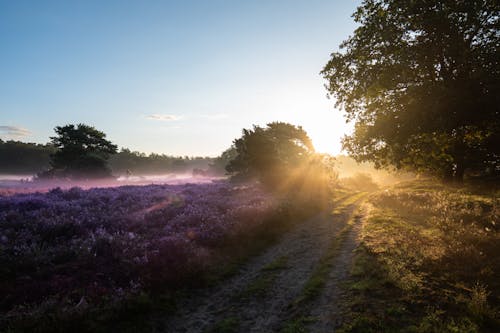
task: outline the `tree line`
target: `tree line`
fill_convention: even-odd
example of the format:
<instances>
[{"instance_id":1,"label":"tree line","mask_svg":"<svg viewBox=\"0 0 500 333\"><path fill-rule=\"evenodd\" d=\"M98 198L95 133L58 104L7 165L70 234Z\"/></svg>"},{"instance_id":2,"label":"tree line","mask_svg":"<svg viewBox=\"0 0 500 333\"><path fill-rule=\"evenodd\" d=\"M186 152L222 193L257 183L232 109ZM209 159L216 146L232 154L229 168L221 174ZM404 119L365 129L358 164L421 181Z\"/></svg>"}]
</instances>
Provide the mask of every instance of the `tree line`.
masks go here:
<instances>
[{"instance_id":1,"label":"tree line","mask_svg":"<svg viewBox=\"0 0 500 333\"><path fill-rule=\"evenodd\" d=\"M210 165L217 163L217 158L205 157L174 156L163 154L147 154L123 148L110 156L108 162L109 168L113 175L123 175L127 174L127 170L132 174L140 175L145 174L186 173L190 173L194 170L209 170L212 175L220 175L225 173L224 166L218 165L210 168ZM0 139L0 174L17 174L21 175L36 174L51 169L51 157L58 149L51 143L44 144L28 143L14 140L4 141Z\"/></svg>"}]
</instances>

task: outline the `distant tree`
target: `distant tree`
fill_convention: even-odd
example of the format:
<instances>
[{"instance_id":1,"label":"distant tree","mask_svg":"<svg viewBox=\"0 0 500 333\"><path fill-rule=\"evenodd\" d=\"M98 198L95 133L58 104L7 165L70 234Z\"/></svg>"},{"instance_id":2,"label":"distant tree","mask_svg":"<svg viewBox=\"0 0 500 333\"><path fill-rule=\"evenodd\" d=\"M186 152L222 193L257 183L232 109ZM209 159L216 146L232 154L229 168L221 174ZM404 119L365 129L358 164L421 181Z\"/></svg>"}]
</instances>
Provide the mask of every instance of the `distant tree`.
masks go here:
<instances>
[{"instance_id":1,"label":"distant tree","mask_svg":"<svg viewBox=\"0 0 500 333\"><path fill-rule=\"evenodd\" d=\"M148 155L143 153L123 148L118 153L111 156L109 160L109 164L114 174L119 174L126 175L127 169L135 175L156 174L177 173L181 172L186 173L190 172L195 169L203 170L208 168L210 163L215 159L208 157L178 157L161 154L152 153Z\"/></svg>"},{"instance_id":2,"label":"distant tree","mask_svg":"<svg viewBox=\"0 0 500 333\"><path fill-rule=\"evenodd\" d=\"M52 143L58 150L51 156L51 165L54 171L59 171L62 175L73 178L92 178L109 177L111 172L107 164L107 160L111 154L115 154L117 150L117 146L108 141L105 134L91 126L83 124L76 125L57 126L55 129L57 136L51 137Z\"/></svg>"},{"instance_id":3,"label":"distant tree","mask_svg":"<svg viewBox=\"0 0 500 333\"><path fill-rule=\"evenodd\" d=\"M4 141L0 139L0 173L17 174L33 174L48 168L50 165L50 155L55 152L55 148L51 145L47 144L46 145L9 140L10 141Z\"/></svg>"},{"instance_id":4,"label":"distant tree","mask_svg":"<svg viewBox=\"0 0 500 333\"><path fill-rule=\"evenodd\" d=\"M209 165L207 172L208 175L217 175L221 176L226 174L227 171L226 168L230 162L237 156L237 151L233 144L231 147L227 149L219 156L213 159L213 160Z\"/></svg>"},{"instance_id":5,"label":"distant tree","mask_svg":"<svg viewBox=\"0 0 500 333\"><path fill-rule=\"evenodd\" d=\"M465 170L498 170L500 153L500 83L500 32L500 3L496 0L430 0L414 1L392 0L365 0L353 15L359 26L349 38L340 45L341 51L332 54L322 73L328 81L327 89L338 105L346 111L348 121L356 121L353 134L344 138L343 143L345 149L358 161L373 161L377 167L393 166L399 169L406 168L433 173L447 179L462 180Z\"/></svg>"},{"instance_id":6,"label":"distant tree","mask_svg":"<svg viewBox=\"0 0 500 333\"><path fill-rule=\"evenodd\" d=\"M342 179L342 185L346 187L351 189L370 192L378 190L379 188L378 184L374 181L370 174L366 173L358 172L350 177Z\"/></svg>"}]
</instances>

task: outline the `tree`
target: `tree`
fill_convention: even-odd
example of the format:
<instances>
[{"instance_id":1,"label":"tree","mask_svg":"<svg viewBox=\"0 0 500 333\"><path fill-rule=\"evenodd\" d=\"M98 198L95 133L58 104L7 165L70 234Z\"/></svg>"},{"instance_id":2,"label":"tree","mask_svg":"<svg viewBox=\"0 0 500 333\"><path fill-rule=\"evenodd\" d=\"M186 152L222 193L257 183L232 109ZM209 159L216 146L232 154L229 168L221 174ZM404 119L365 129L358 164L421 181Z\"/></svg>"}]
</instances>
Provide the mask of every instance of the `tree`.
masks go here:
<instances>
[{"instance_id":1,"label":"tree","mask_svg":"<svg viewBox=\"0 0 500 333\"><path fill-rule=\"evenodd\" d=\"M233 144L231 147L223 151L221 155L213 159L213 160L209 165L208 169L206 173L207 175L211 175L220 176L225 175L227 166L231 160L235 159L238 154Z\"/></svg>"},{"instance_id":2,"label":"tree","mask_svg":"<svg viewBox=\"0 0 500 333\"><path fill-rule=\"evenodd\" d=\"M31 143L26 143L18 141L4 141L0 139L0 173L13 174L26 174L39 172L49 167L50 155L55 152L54 146Z\"/></svg>"},{"instance_id":3,"label":"tree","mask_svg":"<svg viewBox=\"0 0 500 333\"><path fill-rule=\"evenodd\" d=\"M365 0L353 15L355 21L360 25L348 39L341 44L341 52L332 53L331 58L322 71L330 95L336 99L336 105L346 111L347 121L355 121L355 129L352 135L344 137L343 147L358 161L372 161L379 167L407 168L427 172L447 178L462 180L465 170L498 170L500 151L499 83L500 73L499 59L500 35L499 31L500 3L494 0L423 0L417 1L395 0Z\"/></svg>"},{"instance_id":4,"label":"tree","mask_svg":"<svg viewBox=\"0 0 500 333\"><path fill-rule=\"evenodd\" d=\"M333 169L333 157L315 153L312 141L301 127L281 122L272 122L265 127L255 126L251 129L244 129L241 138L234 140L233 144L235 150L229 153L235 157L226 165L226 170L231 174L233 179L240 180L256 179L275 192L288 195L294 197L300 201L314 206L323 207L328 204L331 197L331 190L337 176Z\"/></svg>"},{"instance_id":5,"label":"tree","mask_svg":"<svg viewBox=\"0 0 500 333\"><path fill-rule=\"evenodd\" d=\"M310 139L307 134L301 127L281 122L268 123L265 128L254 125L252 130L244 129L242 137L234 141L234 146L236 150L236 156L226 165L226 170L235 177L244 179L253 178L257 178L266 183L272 183L276 180L291 167L295 167L307 160L308 156L314 152L314 148Z\"/></svg>"},{"instance_id":6,"label":"tree","mask_svg":"<svg viewBox=\"0 0 500 333\"><path fill-rule=\"evenodd\" d=\"M58 149L51 157L51 165L54 171L59 172L66 177L77 178L92 178L109 177L111 172L107 165L107 161L110 155L117 153L117 146L106 140L106 134L90 126L83 124L76 125L57 126L54 130L58 136L51 137L52 144Z\"/></svg>"}]
</instances>

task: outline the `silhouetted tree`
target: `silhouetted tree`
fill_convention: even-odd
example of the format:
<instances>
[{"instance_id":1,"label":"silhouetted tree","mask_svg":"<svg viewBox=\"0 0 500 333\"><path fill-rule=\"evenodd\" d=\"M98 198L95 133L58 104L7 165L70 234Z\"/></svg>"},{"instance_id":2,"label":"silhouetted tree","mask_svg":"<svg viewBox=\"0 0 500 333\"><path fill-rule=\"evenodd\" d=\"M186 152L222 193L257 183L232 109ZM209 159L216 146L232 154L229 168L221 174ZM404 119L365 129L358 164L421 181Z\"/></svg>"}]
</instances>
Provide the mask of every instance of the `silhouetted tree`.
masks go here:
<instances>
[{"instance_id":1,"label":"silhouetted tree","mask_svg":"<svg viewBox=\"0 0 500 333\"><path fill-rule=\"evenodd\" d=\"M250 130L244 128L242 137L233 141L236 155L228 164L226 168L233 179L240 180L257 179L263 184L274 191L295 197L301 201L316 206L323 207L328 204L331 195L331 191L337 176L333 169L333 158L327 155L317 154L308 135L301 127L281 122L272 122L265 127L255 126Z\"/></svg>"},{"instance_id":2,"label":"silhouetted tree","mask_svg":"<svg viewBox=\"0 0 500 333\"><path fill-rule=\"evenodd\" d=\"M51 156L51 165L54 171L59 171L62 175L73 178L92 178L109 177L111 172L107 164L107 160L111 154L115 154L117 150L117 146L105 139L106 135L93 127L83 124L76 125L57 126L55 129L57 136L51 137L52 143L58 150Z\"/></svg>"},{"instance_id":3,"label":"silhouetted tree","mask_svg":"<svg viewBox=\"0 0 500 333\"><path fill-rule=\"evenodd\" d=\"M288 168L295 167L306 161L310 154L314 153L314 149L311 141L306 132L300 127L281 122L274 122L269 124L264 128L254 125L253 130L243 129L242 137L234 141L234 146L236 150L236 156L227 165L226 170L235 177L244 179L254 177L268 183L278 179Z\"/></svg>"},{"instance_id":4,"label":"silhouetted tree","mask_svg":"<svg viewBox=\"0 0 500 333\"><path fill-rule=\"evenodd\" d=\"M353 15L354 19L360 25L348 39L341 44L341 52L334 52L322 73L328 81L327 89L338 105L345 110L349 121L355 121L355 129L352 135L344 137L343 147L358 161L374 161L377 167L391 166L429 172L450 179L461 180L466 169L498 170L500 153L500 116L499 112L500 100L500 52L500 2L493 0L424 0L420 1L386 0L365 0Z\"/></svg>"},{"instance_id":5,"label":"silhouetted tree","mask_svg":"<svg viewBox=\"0 0 500 333\"><path fill-rule=\"evenodd\" d=\"M50 155L54 153L55 149L52 145L46 144L47 145L8 140L10 141L4 141L0 139L0 173L19 174L36 173L48 168L50 165Z\"/></svg>"}]
</instances>

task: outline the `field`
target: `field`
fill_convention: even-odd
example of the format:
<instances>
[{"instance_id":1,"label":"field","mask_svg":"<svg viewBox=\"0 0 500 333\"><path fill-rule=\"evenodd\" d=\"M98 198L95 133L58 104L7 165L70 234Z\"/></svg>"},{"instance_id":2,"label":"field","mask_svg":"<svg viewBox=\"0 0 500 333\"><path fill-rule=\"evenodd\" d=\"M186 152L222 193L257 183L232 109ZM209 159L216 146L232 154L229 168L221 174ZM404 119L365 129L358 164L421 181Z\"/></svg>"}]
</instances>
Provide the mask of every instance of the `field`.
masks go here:
<instances>
[{"instance_id":1,"label":"field","mask_svg":"<svg viewBox=\"0 0 500 333\"><path fill-rule=\"evenodd\" d=\"M1 304L1 324L3 328L11 326L28 330L58 323L63 331L66 327L63 320L84 316L88 312L100 310L101 306L121 306L129 300L154 295L167 295L178 286L209 284L212 273L227 273L232 263L245 256L247 251L253 251L273 237L273 228L278 229L291 211L287 199L274 197L256 185L234 186L226 182L206 184L129 186L83 190L77 187L66 190L56 188L44 193L19 194L0 197L0 263L2 279L0 284ZM262 234L265 228L267 233L258 242L246 243Z\"/></svg>"},{"instance_id":2,"label":"field","mask_svg":"<svg viewBox=\"0 0 500 333\"><path fill-rule=\"evenodd\" d=\"M349 294L345 301L347 320L342 332L498 332L499 327L500 283L500 242L499 225L500 203L498 191L469 187L446 187L432 181L420 181L402 184L372 195L368 200L371 210L364 222L360 235L360 244L357 249L349 280L346 284Z\"/></svg>"},{"instance_id":3,"label":"field","mask_svg":"<svg viewBox=\"0 0 500 333\"><path fill-rule=\"evenodd\" d=\"M499 202L497 191L471 187L448 187L420 179L369 193L339 187L332 193L327 205L319 205L298 196L278 196L253 183L236 185L224 180L200 184L123 186L83 189L77 187L66 189L55 188L45 192L10 194L0 197L1 329L13 332L83 331L247 332L251 331L296 332L496 332L499 327L500 284L497 279L500 267Z\"/></svg>"}]
</instances>

